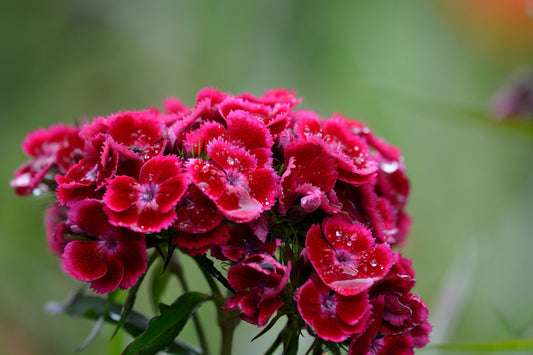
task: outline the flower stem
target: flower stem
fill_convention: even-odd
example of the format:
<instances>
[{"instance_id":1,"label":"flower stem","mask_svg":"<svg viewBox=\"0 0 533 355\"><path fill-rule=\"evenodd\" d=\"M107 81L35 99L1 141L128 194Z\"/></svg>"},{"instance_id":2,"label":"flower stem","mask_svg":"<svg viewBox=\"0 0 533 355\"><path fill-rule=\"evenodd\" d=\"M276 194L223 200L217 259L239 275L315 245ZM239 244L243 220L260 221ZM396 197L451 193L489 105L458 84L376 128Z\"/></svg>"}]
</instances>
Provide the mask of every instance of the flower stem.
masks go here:
<instances>
[{"instance_id":1,"label":"flower stem","mask_svg":"<svg viewBox=\"0 0 533 355\"><path fill-rule=\"evenodd\" d=\"M232 355L232 347L234 334L236 327L239 323L240 319L238 316L240 312L239 310L225 310L221 307L225 304L225 300L220 297L215 298L215 302L217 309L217 318L219 326L221 330L221 342L220 355Z\"/></svg>"},{"instance_id":2,"label":"flower stem","mask_svg":"<svg viewBox=\"0 0 533 355\"><path fill-rule=\"evenodd\" d=\"M210 353L206 337L201 323L199 318L195 312L192 316L194 326L202 352L205 355L210 355ZM172 257L168 267L171 272L176 275L180 284L185 292L189 292L189 287L184 275L183 270L182 264L180 263L179 259Z\"/></svg>"}]
</instances>

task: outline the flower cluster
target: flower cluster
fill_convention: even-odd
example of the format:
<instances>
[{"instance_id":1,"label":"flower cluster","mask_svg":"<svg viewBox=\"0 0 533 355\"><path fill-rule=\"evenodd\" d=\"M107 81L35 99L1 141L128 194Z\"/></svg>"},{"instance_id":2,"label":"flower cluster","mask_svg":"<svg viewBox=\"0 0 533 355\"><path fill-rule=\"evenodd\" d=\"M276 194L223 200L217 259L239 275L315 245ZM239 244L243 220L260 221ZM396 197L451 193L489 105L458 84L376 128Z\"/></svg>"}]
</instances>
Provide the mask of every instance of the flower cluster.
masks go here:
<instances>
[{"instance_id":1,"label":"flower cluster","mask_svg":"<svg viewBox=\"0 0 533 355\"><path fill-rule=\"evenodd\" d=\"M173 245L189 255L207 255L228 265L227 282L234 293L227 299L224 310L239 311L243 320L259 326L267 325L275 313L287 316L296 334L304 327L323 347L335 342L348 349L348 354L410 354L427 343L430 330L426 305L411 290L415 283L411 262L397 251L409 230L410 220L404 209L409 190L403 159L399 150L373 134L365 124L336 114L326 120L313 112L294 109L301 102L292 92L272 89L259 98L246 93L233 96L209 88L199 91L194 108L189 108L174 98L165 100L164 110L127 111L96 118L78 127L58 125L30 133L22 145L31 160L16 171L11 184L18 195L54 191L56 199L45 215L46 233L51 250L60 257L65 272L82 281L88 282L95 292L104 293L133 286L147 269L147 248Z\"/></svg>"}]
</instances>

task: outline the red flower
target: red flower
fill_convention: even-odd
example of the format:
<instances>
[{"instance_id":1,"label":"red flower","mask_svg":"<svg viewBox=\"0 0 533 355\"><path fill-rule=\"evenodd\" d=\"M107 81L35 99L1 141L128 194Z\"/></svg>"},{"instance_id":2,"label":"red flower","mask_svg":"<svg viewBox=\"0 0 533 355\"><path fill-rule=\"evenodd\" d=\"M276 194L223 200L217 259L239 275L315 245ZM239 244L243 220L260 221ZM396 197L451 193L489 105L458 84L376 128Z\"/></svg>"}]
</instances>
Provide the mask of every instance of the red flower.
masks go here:
<instances>
[{"instance_id":1,"label":"red flower","mask_svg":"<svg viewBox=\"0 0 533 355\"><path fill-rule=\"evenodd\" d=\"M230 227L226 224L222 223L213 229L202 233L188 233L179 231L175 234L174 243L175 243L182 248L190 255L203 254L213 247L224 244L230 237Z\"/></svg>"},{"instance_id":2,"label":"red flower","mask_svg":"<svg viewBox=\"0 0 533 355\"><path fill-rule=\"evenodd\" d=\"M246 257L256 254L264 254L273 256L281 241L277 239L271 242L266 243L253 233L249 225L253 223L251 222L247 224L239 224L231 229L230 234L230 238L222 244L220 244L211 250L211 255L220 260L230 260L236 262Z\"/></svg>"},{"instance_id":3,"label":"red flower","mask_svg":"<svg viewBox=\"0 0 533 355\"><path fill-rule=\"evenodd\" d=\"M410 333L406 333L398 335L386 335L380 334L385 301L382 297L371 299L372 309L372 315L367 324L366 329L363 334L354 336L349 348L348 355L387 355L391 354L406 355L410 355L414 354L413 347L418 347L423 342L418 342L419 338L412 337ZM427 332L425 334L427 341Z\"/></svg>"},{"instance_id":4,"label":"red flower","mask_svg":"<svg viewBox=\"0 0 533 355\"><path fill-rule=\"evenodd\" d=\"M343 296L330 290L318 277L315 276L310 279L297 291L296 300L298 304L298 309L303 319L308 325L313 327L320 338L336 342L340 342L345 340L354 334L360 333L364 330L370 307L367 292L362 292L353 296Z\"/></svg>"},{"instance_id":5,"label":"red flower","mask_svg":"<svg viewBox=\"0 0 533 355\"><path fill-rule=\"evenodd\" d=\"M264 326L272 315L281 307L283 301L277 297L286 285L289 279L291 268L290 262L287 266L281 264L270 255L255 254L243 260L239 263L231 267L228 272L228 280L230 284L237 292L237 294L229 298L224 308L228 310L239 309L242 311L241 318L253 324L260 326Z\"/></svg>"},{"instance_id":6,"label":"red flower","mask_svg":"<svg viewBox=\"0 0 533 355\"><path fill-rule=\"evenodd\" d=\"M278 177L271 168L258 168L257 161L254 156L244 149L221 139L217 139L208 144L207 152L212 161L207 162L199 159L190 159L187 164L187 170L191 174L193 183L207 196L214 201L221 213L227 218L235 222L248 222L258 217L262 211L269 210L275 201Z\"/></svg>"},{"instance_id":7,"label":"red flower","mask_svg":"<svg viewBox=\"0 0 533 355\"><path fill-rule=\"evenodd\" d=\"M325 145L321 140L309 138L309 141L297 140L289 143L285 149L285 163L287 168L281 179L280 190L280 210L284 215L290 206L294 203L299 195L301 196L300 205L304 212L309 213L320 207L327 212L334 213L339 211L338 207L332 206L326 194L331 191L338 177L336 160L327 153Z\"/></svg>"},{"instance_id":8,"label":"red flower","mask_svg":"<svg viewBox=\"0 0 533 355\"><path fill-rule=\"evenodd\" d=\"M33 159L20 167L15 173L15 177L10 184L15 189L15 193L19 195L26 195L32 193L40 184L46 175L52 168L56 168L59 172L64 174L82 155L83 142L78 135L78 129L69 126L59 125L54 125L49 130L43 129L39 129L29 134L25 139L22 145L24 152ZM41 185L43 190L47 189L47 185Z\"/></svg>"},{"instance_id":9,"label":"red flower","mask_svg":"<svg viewBox=\"0 0 533 355\"><path fill-rule=\"evenodd\" d=\"M307 233L306 242L310 261L325 284L333 290L345 296L355 295L367 289L386 275L394 261L392 249L386 244L374 245L375 241L369 229L358 223L353 223L341 214L333 217L328 217L323 221L322 228L326 238L322 236L319 225L313 225Z\"/></svg>"},{"instance_id":10,"label":"red flower","mask_svg":"<svg viewBox=\"0 0 533 355\"><path fill-rule=\"evenodd\" d=\"M338 179L356 185L360 185L369 181L375 177L378 169L377 163L373 157L369 154L369 148L364 139L355 134L350 130L350 126L347 121L339 115L327 120L321 121L314 115L303 115L296 126L296 130L300 138L304 139L308 139L312 137L317 137L323 140L327 145L329 154L337 160L338 166Z\"/></svg>"},{"instance_id":11,"label":"red flower","mask_svg":"<svg viewBox=\"0 0 533 355\"><path fill-rule=\"evenodd\" d=\"M69 274L82 281L91 282L91 288L98 293L104 293L113 291L118 287L125 289L134 285L140 275L146 271L146 248L143 235L124 228L116 227L109 224L107 215L103 212L103 202L88 199L80 202L72 207L68 213L68 219L74 225L70 228L76 233L87 237L87 240L75 240L70 242L65 246L63 256L63 268Z\"/></svg>"},{"instance_id":12,"label":"red flower","mask_svg":"<svg viewBox=\"0 0 533 355\"><path fill-rule=\"evenodd\" d=\"M188 176L182 172L181 161L177 156L171 155L167 156L157 156L146 162L140 170L139 181L129 176L116 176L109 184L104 199L106 210L113 225L124 226L138 232L157 232L170 226L174 221L176 217L175 207L187 189L188 183Z\"/></svg>"},{"instance_id":13,"label":"red flower","mask_svg":"<svg viewBox=\"0 0 533 355\"><path fill-rule=\"evenodd\" d=\"M69 230L69 223L67 223L66 208L53 204L48 207L44 216L44 224L48 245L52 252L58 256L62 256L65 245L70 241L64 237Z\"/></svg>"}]
</instances>

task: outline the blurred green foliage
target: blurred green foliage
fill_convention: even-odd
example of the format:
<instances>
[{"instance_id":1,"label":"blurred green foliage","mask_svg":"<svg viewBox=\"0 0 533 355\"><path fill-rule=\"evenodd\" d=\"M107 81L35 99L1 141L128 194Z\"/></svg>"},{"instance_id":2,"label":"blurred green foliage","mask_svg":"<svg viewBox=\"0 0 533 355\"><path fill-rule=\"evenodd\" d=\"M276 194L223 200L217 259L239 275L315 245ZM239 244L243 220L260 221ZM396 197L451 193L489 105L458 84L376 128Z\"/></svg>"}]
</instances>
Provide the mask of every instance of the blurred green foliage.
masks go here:
<instances>
[{"instance_id":1,"label":"blurred green foliage","mask_svg":"<svg viewBox=\"0 0 533 355\"><path fill-rule=\"evenodd\" d=\"M267 88L286 87L304 97L303 106L326 116L335 111L364 120L373 130L403 150L412 184L409 208L414 222L405 253L412 258L418 281L416 290L429 306L436 342L476 342L533 336L532 283L533 257L533 136L525 125L509 127L495 123L485 111L491 94L519 62L506 53L490 56L472 49L451 28L431 1L305 1L301 0L241 1L125 1L37 0L31 1L3 1L0 5L0 85L1 147L0 280L0 354L71 354L91 330L92 322L43 313L43 304L49 300L62 300L79 284L62 274L58 260L47 251L41 222L45 201L34 198L16 198L8 185L14 171L25 159L19 145L29 131L58 122L70 123L124 109L137 109L160 105L165 97L173 95L192 106L197 90L208 85L233 93L247 91L258 96ZM238 330L236 353L256 353L269 342L248 342L259 330L241 325ZM107 330L83 352L89 355L116 351L119 337L109 344L112 329ZM213 313L210 304L202 316L207 325ZM192 287L207 289L192 273ZM169 303L176 297L179 288L167 290ZM218 343L219 333L212 333L213 342ZM190 330L184 334L195 341Z\"/></svg>"}]
</instances>

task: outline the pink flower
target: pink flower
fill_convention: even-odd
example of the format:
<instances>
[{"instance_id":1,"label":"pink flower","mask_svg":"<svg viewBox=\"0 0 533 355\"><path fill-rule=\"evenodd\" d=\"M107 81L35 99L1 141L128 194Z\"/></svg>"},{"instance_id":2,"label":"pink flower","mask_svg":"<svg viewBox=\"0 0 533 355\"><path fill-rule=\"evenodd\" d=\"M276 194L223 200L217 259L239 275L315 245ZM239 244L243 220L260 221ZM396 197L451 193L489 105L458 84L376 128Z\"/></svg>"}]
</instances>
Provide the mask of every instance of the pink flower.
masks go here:
<instances>
[{"instance_id":1,"label":"pink flower","mask_svg":"<svg viewBox=\"0 0 533 355\"><path fill-rule=\"evenodd\" d=\"M394 261L393 252L389 246L385 244L374 245L375 241L368 229L361 224L351 222L342 215L325 218L321 226L326 237L322 236L320 225L313 225L307 233L306 245L311 263L324 283L334 291L345 296L355 295L364 291L381 279L387 274Z\"/></svg>"},{"instance_id":2,"label":"pink flower","mask_svg":"<svg viewBox=\"0 0 533 355\"><path fill-rule=\"evenodd\" d=\"M220 212L227 218L235 222L248 222L258 217L260 213L271 208L275 201L278 177L271 168L258 168L256 158L245 149L234 145L221 139L215 139L207 147L207 152L212 161L205 161L198 159L190 159L187 164L187 169L192 178L192 182L207 196L216 204Z\"/></svg>"},{"instance_id":3,"label":"pink flower","mask_svg":"<svg viewBox=\"0 0 533 355\"><path fill-rule=\"evenodd\" d=\"M297 292L296 299L300 314L304 320L308 325L313 327L319 337L323 339L338 342L342 342L354 334L360 333L364 330L370 307L367 292L362 292L353 296L343 296L330 290L318 277L314 276L305 283Z\"/></svg>"},{"instance_id":4,"label":"pink flower","mask_svg":"<svg viewBox=\"0 0 533 355\"><path fill-rule=\"evenodd\" d=\"M125 289L134 285L140 275L146 271L146 248L143 235L124 228L116 227L109 224L107 216L103 210L103 202L88 199L80 202L72 207L68 213L68 219L73 224L72 228L73 232L88 239L70 241L65 247L62 257L64 270L71 275L82 281L91 282L91 288L98 293L112 292L118 287Z\"/></svg>"},{"instance_id":5,"label":"pink flower","mask_svg":"<svg viewBox=\"0 0 533 355\"><path fill-rule=\"evenodd\" d=\"M181 161L177 156L171 155L167 156L156 156L144 164L140 171L139 180L133 178L129 176L118 176L111 180L104 196L104 201L106 205L106 212L109 216L111 224L118 226L124 226L138 232L157 232L170 226L176 218L175 207L187 189L188 183L188 175L182 172Z\"/></svg>"},{"instance_id":6,"label":"pink flower","mask_svg":"<svg viewBox=\"0 0 533 355\"><path fill-rule=\"evenodd\" d=\"M283 305L283 301L277 297L286 285L289 279L291 268L290 262L287 266L281 264L270 255L255 254L243 260L239 263L231 267L228 272L228 280L230 284L237 292L237 294L229 298L224 308L228 310L237 309L243 311L241 318L253 324L260 326L264 326L272 315Z\"/></svg>"},{"instance_id":7,"label":"pink flower","mask_svg":"<svg viewBox=\"0 0 533 355\"><path fill-rule=\"evenodd\" d=\"M15 189L15 193L19 195L25 195L29 194L40 185L48 172L54 167L58 172L64 173L74 164L79 160L82 154L83 142L78 135L78 129L69 126L59 125L54 125L49 130L43 129L39 129L29 134L23 142L22 147L25 153L33 159L21 166L15 173L15 177L11 182L11 186ZM46 185L41 185L42 189L47 189Z\"/></svg>"}]
</instances>

